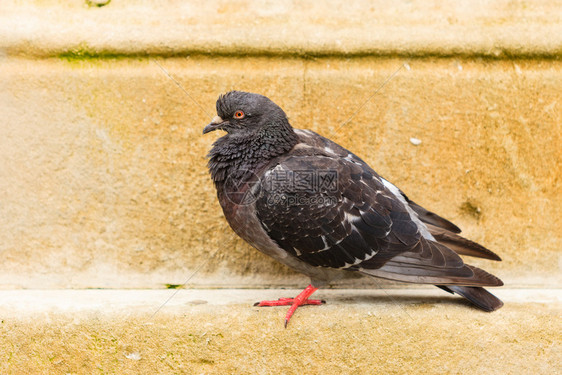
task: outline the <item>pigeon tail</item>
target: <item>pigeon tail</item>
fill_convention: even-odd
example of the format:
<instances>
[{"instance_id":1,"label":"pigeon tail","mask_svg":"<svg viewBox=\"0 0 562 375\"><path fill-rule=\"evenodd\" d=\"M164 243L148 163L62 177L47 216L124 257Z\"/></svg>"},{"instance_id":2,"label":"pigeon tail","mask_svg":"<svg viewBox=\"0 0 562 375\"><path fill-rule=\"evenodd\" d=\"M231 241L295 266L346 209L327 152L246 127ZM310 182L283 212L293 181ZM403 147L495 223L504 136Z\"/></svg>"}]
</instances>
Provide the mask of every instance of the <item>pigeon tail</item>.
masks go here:
<instances>
[{"instance_id":1,"label":"pigeon tail","mask_svg":"<svg viewBox=\"0 0 562 375\"><path fill-rule=\"evenodd\" d=\"M427 226L430 232L438 242L444 245L459 254L464 255L498 261L502 261L498 255L481 245L473 241L467 239L457 234L447 230L438 228L430 224Z\"/></svg>"},{"instance_id":2,"label":"pigeon tail","mask_svg":"<svg viewBox=\"0 0 562 375\"><path fill-rule=\"evenodd\" d=\"M497 310L503 306L503 302L484 288L480 287L463 286L455 285L435 285L438 287L448 292L458 294L468 300L477 307L485 311L490 312Z\"/></svg>"}]
</instances>

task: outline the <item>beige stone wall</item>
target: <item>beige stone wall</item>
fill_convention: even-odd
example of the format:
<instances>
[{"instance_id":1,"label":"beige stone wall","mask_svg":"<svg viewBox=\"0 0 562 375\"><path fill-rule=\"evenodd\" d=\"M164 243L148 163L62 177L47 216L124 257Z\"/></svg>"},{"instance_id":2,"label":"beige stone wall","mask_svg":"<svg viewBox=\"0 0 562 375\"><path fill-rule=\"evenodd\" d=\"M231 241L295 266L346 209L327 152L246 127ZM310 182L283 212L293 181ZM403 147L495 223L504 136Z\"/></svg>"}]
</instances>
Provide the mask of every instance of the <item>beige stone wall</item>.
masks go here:
<instances>
[{"instance_id":1,"label":"beige stone wall","mask_svg":"<svg viewBox=\"0 0 562 375\"><path fill-rule=\"evenodd\" d=\"M383 0L327 0L314 2L261 0L220 0L200 1L148 0L112 0L109 5L99 8L85 5L105 0L3 0L0 5L0 47L10 54L49 56L72 51L77 51L107 55L121 54L177 56L196 53L208 55L317 55L341 55L464 56L513 57L518 56L555 58L562 53L561 0L540 1L498 0L491 2L472 0L457 2L434 0L389 1Z\"/></svg>"},{"instance_id":2,"label":"beige stone wall","mask_svg":"<svg viewBox=\"0 0 562 375\"><path fill-rule=\"evenodd\" d=\"M412 199L459 224L467 236L501 254L503 263L478 262L512 285L560 284L562 233L562 178L562 79L560 18L556 2L525 7L523 3L500 2L470 11L458 8L446 9L446 18L422 17L433 9L419 2L387 8L376 4L367 12L354 6L321 18L321 9L299 5L269 5L255 20L255 27L239 33L236 16L243 17L249 3L213 2L176 8L171 2L154 10L155 3L115 2L101 9L53 2L5 3L1 19L0 100L0 255L0 287L157 287L185 282L189 275L201 269L189 284L210 285L294 285L302 279L247 246L232 233L225 222L207 173L205 156L217 134L200 135L213 112L217 95L233 88L266 94L285 109L295 127L312 129L341 143L368 161L373 168L403 189ZM296 19L285 25L280 20L296 8ZM407 62L389 82L368 101L378 87ZM162 66L188 92L184 92L161 70ZM423 141L416 147L409 140L412 136ZM359 24L348 19L361 16Z\"/></svg>"}]
</instances>

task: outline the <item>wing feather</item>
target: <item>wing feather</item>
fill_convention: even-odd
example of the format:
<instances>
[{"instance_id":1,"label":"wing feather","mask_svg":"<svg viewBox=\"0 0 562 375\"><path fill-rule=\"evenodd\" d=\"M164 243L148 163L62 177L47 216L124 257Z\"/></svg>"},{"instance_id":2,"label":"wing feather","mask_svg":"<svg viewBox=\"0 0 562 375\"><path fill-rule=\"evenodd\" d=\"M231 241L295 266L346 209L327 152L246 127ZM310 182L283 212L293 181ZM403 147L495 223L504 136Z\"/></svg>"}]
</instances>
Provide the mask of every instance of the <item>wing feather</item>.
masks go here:
<instances>
[{"instance_id":1,"label":"wing feather","mask_svg":"<svg viewBox=\"0 0 562 375\"><path fill-rule=\"evenodd\" d=\"M455 251L451 250L447 245L460 243L455 232L461 232L455 225L409 200L403 193L383 179L359 158L344 149L317 136L309 147L303 147L300 152L281 159L265 173L261 181L263 186L275 186L275 189L263 189L256 203L257 215L269 236L291 255L313 266L353 270L374 276L406 282L475 286L495 286L502 282L496 277L474 267L465 264ZM336 186L309 185L311 181L315 181L315 173L335 174ZM476 253L480 256L492 256L476 246L472 246L473 250L458 251L462 254ZM275 181L278 177L288 175L297 180ZM428 233L435 234L446 243L440 243ZM330 151L326 154L319 148L319 144ZM286 199L271 199L280 196L285 195ZM306 176L306 180L300 181L298 176Z\"/></svg>"}]
</instances>

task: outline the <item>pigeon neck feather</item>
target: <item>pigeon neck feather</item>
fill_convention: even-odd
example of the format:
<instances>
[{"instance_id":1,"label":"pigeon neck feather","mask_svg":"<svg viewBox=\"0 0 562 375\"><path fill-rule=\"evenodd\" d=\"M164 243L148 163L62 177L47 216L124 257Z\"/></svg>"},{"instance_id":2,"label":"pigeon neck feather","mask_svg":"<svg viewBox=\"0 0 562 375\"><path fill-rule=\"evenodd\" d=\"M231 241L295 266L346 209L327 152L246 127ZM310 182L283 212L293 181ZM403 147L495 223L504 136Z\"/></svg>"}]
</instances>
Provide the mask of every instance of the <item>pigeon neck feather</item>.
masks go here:
<instances>
[{"instance_id":1,"label":"pigeon neck feather","mask_svg":"<svg viewBox=\"0 0 562 375\"><path fill-rule=\"evenodd\" d=\"M216 141L208 155L209 159L208 166L215 185L222 185L228 178L245 179L244 176L249 178L272 159L281 155L291 150L298 142L298 137L286 119L277 123L273 123L263 127L252 133L237 133L227 134Z\"/></svg>"}]
</instances>

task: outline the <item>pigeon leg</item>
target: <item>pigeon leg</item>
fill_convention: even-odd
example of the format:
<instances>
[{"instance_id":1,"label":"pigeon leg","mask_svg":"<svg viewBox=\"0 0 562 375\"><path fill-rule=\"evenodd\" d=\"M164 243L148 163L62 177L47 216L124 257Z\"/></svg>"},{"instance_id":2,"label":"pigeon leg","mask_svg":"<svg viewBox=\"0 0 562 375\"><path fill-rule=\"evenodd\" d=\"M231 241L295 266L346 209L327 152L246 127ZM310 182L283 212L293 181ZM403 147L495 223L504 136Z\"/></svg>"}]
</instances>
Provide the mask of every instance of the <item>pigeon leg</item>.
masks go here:
<instances>
[{"instance_id":1,"label":"pigeon leg","mask_svg":"<svg viewBox=\"0 0 562 375\"><path fill-rule=\"evenodd\" d=\"M297 297L293 298L279 298L278 300L270 301L262 301L254 304L254 306L262 307L267 306L285 306L289 305L291 306L288 311L285 318L285 327L286 327L291 317L298 307L304 305L318 305L326 303L322 300L311 300L307 298L319 289L312 286L313 285L308 285Z\"/></svg>"}]
</instances>

